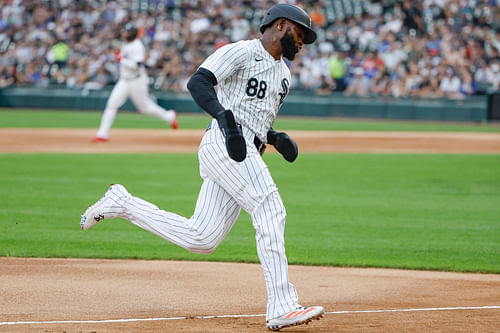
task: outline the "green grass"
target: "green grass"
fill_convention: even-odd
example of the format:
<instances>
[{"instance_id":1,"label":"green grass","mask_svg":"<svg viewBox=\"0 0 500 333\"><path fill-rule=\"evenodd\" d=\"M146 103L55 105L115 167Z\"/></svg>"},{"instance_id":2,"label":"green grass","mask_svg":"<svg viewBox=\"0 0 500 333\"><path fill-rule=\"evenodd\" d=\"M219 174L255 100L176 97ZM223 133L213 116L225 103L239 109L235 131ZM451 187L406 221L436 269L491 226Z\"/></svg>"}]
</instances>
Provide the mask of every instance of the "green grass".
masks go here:
<instances>
[{"instance_id":1,"label":"green grass","mask_svg":"<svg viewBox=\"0 0 500 333\"><path fill-rule=\"evenodd\" d=\"M288 262L293 264L424 269L500 273L500 155L322 154L302 154L292 165L286 162L277 154L265 154L265 158L278 185L288 213L286 232ZM78 224L80 214L104 193L109 183L124 183L132 193L156 204L162 208L188 217L192 215L201 182L196 154L7 154L0 154L0 256L128 258L257 262L254 231L248 214L242 213L233 230L213 254L206 256L192 254L121 219L104 221L90 231L82 232ZM500 132L499 124L484 124L350 120L329 118L297 118L279 117L275 128L292 130L445 131ZM72 111L26 110L3 108L0 112L0 127L97 128L102 114L98 111L76 112ZM166 128L165 124L155 118L129 112L120 112L113 126L119 128ZM180 113L181 128L204 128L209 120L208 115Z\"/></svg>"},{"instance_id":2,"label":"green grass","mask_svg":"<svg viewBox=\"0 0 500 333\"><path fill-rule=\"evenodd\" d=\"M322 154L301 154L296 162L289 164L277 154L265 154L265 159L279 188L288 213L286 231L287 253L290 264L384 267L500 273L500 155ZM248 214L242 213L233 230L213 254L206 256L192 254L121 219L106 220L90 230L81 232L78 222L81 213L104 193L109 183L122 183L132 193L165 209L188 217L192 215L201 182L196 154L9 154L0 154L0 256L132 258L258 262L255 246L255 234Z\"/></svg>"},{"instance_id":3,"label":"green grass","mask_svg":"<svg viewBox=\"0 0 500 333\"><path fill-rule=\"evenodd\" d=\"M412 122L381 120L350 120L334 118L292 117L279 116L274 127L278 129L297 130L334 130L383 131L425 131L468 132L500 132L500 125L487 123L455 123L433 122ZM78 112L72 111L32 110L0 108L0 127L62 128L98 128L102 111L84 111ZM119 112L113 125L116 128L167 128L166 124L158 119L133 112L123 112ZM207 114L191 114L179 113L180 128L191 129L205 128L210 118Z\"/></svg>"},{"instance_id":4,"label":"green grass","mask_svg":"<svg viewBox=\"0 0 500 333\"><path fill-rule=\"evenodd\" d=\"M42 110L16 110L0 108L0 127L23 128L98 128L102 114L102 111L64 111ZM120 111L117 115L113 124L113 128L145 128L160 129L169 127L162 121L157 118L140 114L136 112ZM195 115L183 115L179 116L182 128L187 128L198 129L206 127L210 118L208 115L201 114Z\"/></svg>"}]
</instances>

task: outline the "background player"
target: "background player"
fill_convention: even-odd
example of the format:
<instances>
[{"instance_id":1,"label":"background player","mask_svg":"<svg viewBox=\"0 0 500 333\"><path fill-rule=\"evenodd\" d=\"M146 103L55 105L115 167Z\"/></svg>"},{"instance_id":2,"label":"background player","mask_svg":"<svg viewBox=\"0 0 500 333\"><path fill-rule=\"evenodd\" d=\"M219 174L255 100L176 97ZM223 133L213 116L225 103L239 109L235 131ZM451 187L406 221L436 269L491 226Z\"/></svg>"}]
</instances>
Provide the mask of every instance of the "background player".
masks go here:
<instances>
[{"instance_id":1,"label":"background player","mask_svg":"<svg viewBox=\"0 0 500 333\"><path fill-rule=\"evenodd\" d=\"M138 29L129 23L125 27L125 38L127 42L116 55L117 59L120 63L120 77L113 89L107 102L96 137L92 140L95 142L103 142L108 141L109 136L109 132L119 108L124 104L129 96L139 112L157 117L169 123L173 129L177 129L178 125L177 116L174 110L166 110L153 102L149 96L149 79L146 73L144 64L145 58L145 49L143 44L138 37Z\"/></svg>"},{"instance_id":2,"label":"background player","mask_svg":"<svg viewBox=\"0 0 500 333\"><path fill-rule=\"evenodd\" d=\"M268 328L274 330L284 327L306 323L323 315L324 310L321 306L303 307L299 305L296 289L288 280L288 265L284 244L284 232L286 211L276 186L260 153L263 141L272 144L290 162L294 161L298 153L297 145L287 134L270 129L289 90L291 75L281 55L292 61L303 46L315 42L316 34L311 28L311 20L303 10L293 6L281 4L273 7L268 11L261 25L262 38L238 42L224 46L207 58L189 81L188 87L195 101L208 113L214 117L203 137L199 150L200 173L203 181L193 216L189 219L160 209L154 205L130 194L122 185L112 185L99 201L85 211L79 223L84 231L104 218L123 217L140 227L195 253L212 253L229 232L237 219L242 208L251 215L256 234L257 250L265 276L268 298L266 318ZM218 84L217 94L214 88Z\"/></svg>"}]
</instances>

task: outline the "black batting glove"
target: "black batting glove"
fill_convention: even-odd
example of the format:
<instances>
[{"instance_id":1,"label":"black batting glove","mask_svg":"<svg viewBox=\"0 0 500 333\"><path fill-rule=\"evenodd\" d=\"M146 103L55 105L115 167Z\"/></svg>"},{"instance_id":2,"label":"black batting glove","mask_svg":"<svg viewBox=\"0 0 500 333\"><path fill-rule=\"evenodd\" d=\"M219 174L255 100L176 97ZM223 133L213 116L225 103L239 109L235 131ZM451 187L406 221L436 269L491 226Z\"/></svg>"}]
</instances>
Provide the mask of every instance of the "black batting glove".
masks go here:
<instances>
[{"instance_id":1,"label":"black batting glove","mask_svg":"<svg viewBox=\"0 0 500 333\"><path fill-rule=\"evenodd\" d=\"M297 158L298 154L298 148L296 143L284 132L278 132L272 129L267 132L267 142L275 147L277 151L281 153L284 158L289 162L293 162Z\"/></svg>"},{"instance_id":2,"label":"black batting glove","mask_svg":"<svg viewBox=\"0 0 500 333\"><path fill-rule=\"evenodd\" d=\"M246 144L241 128L237 125L233 114L231 110L222 110L217 113L215 117L218 123L219 127L222 131L225 137L226 141L226 148L230 157L234 160L238 162L243 161L246 157L247 150L246 148Z\"/></svg>"}]
</instances>

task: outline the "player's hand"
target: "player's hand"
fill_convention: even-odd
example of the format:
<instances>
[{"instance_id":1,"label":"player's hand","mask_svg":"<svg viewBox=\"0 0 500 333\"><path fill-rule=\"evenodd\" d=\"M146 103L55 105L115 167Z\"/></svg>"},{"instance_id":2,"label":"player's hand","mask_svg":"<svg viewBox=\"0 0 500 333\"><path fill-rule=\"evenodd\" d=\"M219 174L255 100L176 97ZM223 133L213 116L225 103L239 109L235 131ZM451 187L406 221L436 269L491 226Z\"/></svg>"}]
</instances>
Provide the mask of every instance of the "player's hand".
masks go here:
<instances>
[{"instance_id":1,"label":"player's hand","mask_svg":"<svg viewBox=\"0 0 500 333\"><path fill-rule=\"evenodd\" d=\"M118 52L115 52L115 57L118 62L121 62L122 57L120 51L116 51Z\"/></svg>"},{"instance_id":2,"label":"player's hand","mask_svg":"<svg viewBox=\"0 0 500 333\"><path fill-rule=\"evenodd\" d=\"M289 162L293 162L297 158L298 154L298 148L296 143L284 132L278 132L271 129L267 134L267 139L268 143L274 146L278 152L280 152L285 159Z\"/></svg>"},{"instance_id":3,"label":"player's hand","mask_svg":"<svg viewBox=\"0 0 500 333\"><path fill-rule=\"evenodd\" d=\"M219 127L222 131L225 137L226 141L226 148L230 157L234 160L238 162L243 161L246 157L247 150L246 149L246 143L240 126L236 124L233 114L231 110L224 110L217 113L215 117L218 123Z\"/></svg>"}]
</instances>

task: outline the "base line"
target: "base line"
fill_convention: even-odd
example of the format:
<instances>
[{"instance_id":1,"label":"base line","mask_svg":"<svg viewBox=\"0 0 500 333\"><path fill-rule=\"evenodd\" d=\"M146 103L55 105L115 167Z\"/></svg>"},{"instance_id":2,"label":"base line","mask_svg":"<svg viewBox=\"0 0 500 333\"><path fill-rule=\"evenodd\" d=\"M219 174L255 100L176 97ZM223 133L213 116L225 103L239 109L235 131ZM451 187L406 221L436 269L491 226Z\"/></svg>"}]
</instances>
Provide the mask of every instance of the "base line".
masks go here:
<instances>
[{"instance_id":1,"label":"base line","mask_svg":"<svg viewBox=\"0 0 500 333\"><path fill-rule=\"evenodd\" d=\"M324 314L340 314L361 313L376 313L399 312L407 312L430 311L442 311L463 310L467 310L490 309L500 309L500 306L479 306L475 307L455 307L433 308L420 308L398 309L372 310L353 310L341 311L327 312Z\"/></svg>"},{"instance_id":2,"label":"base line","mask_svg":"<svg viewBox=\"0 0 500 333\"><path fill-rule=\"evenodd\" d=\"M24 321L0 322L0 326L5 325L39 324L74 324L109 323L136 322L153 321L183 320L190 319L204 319L227 318L238 318L261 317L265 317L265 314L254 314L252 315L219 315L197 316L169 317L161 318L139 318L121 319L99 320L72 320L50 321ZM367 313L377 313L400 312L434 311L472 310L489 309L500 309L500 306L478 306L474 307L455 307L433 308L421 308L399 309L366 310L351 310L327 312L324 314L344 314Z\"/></svg>"}]
</instances>

